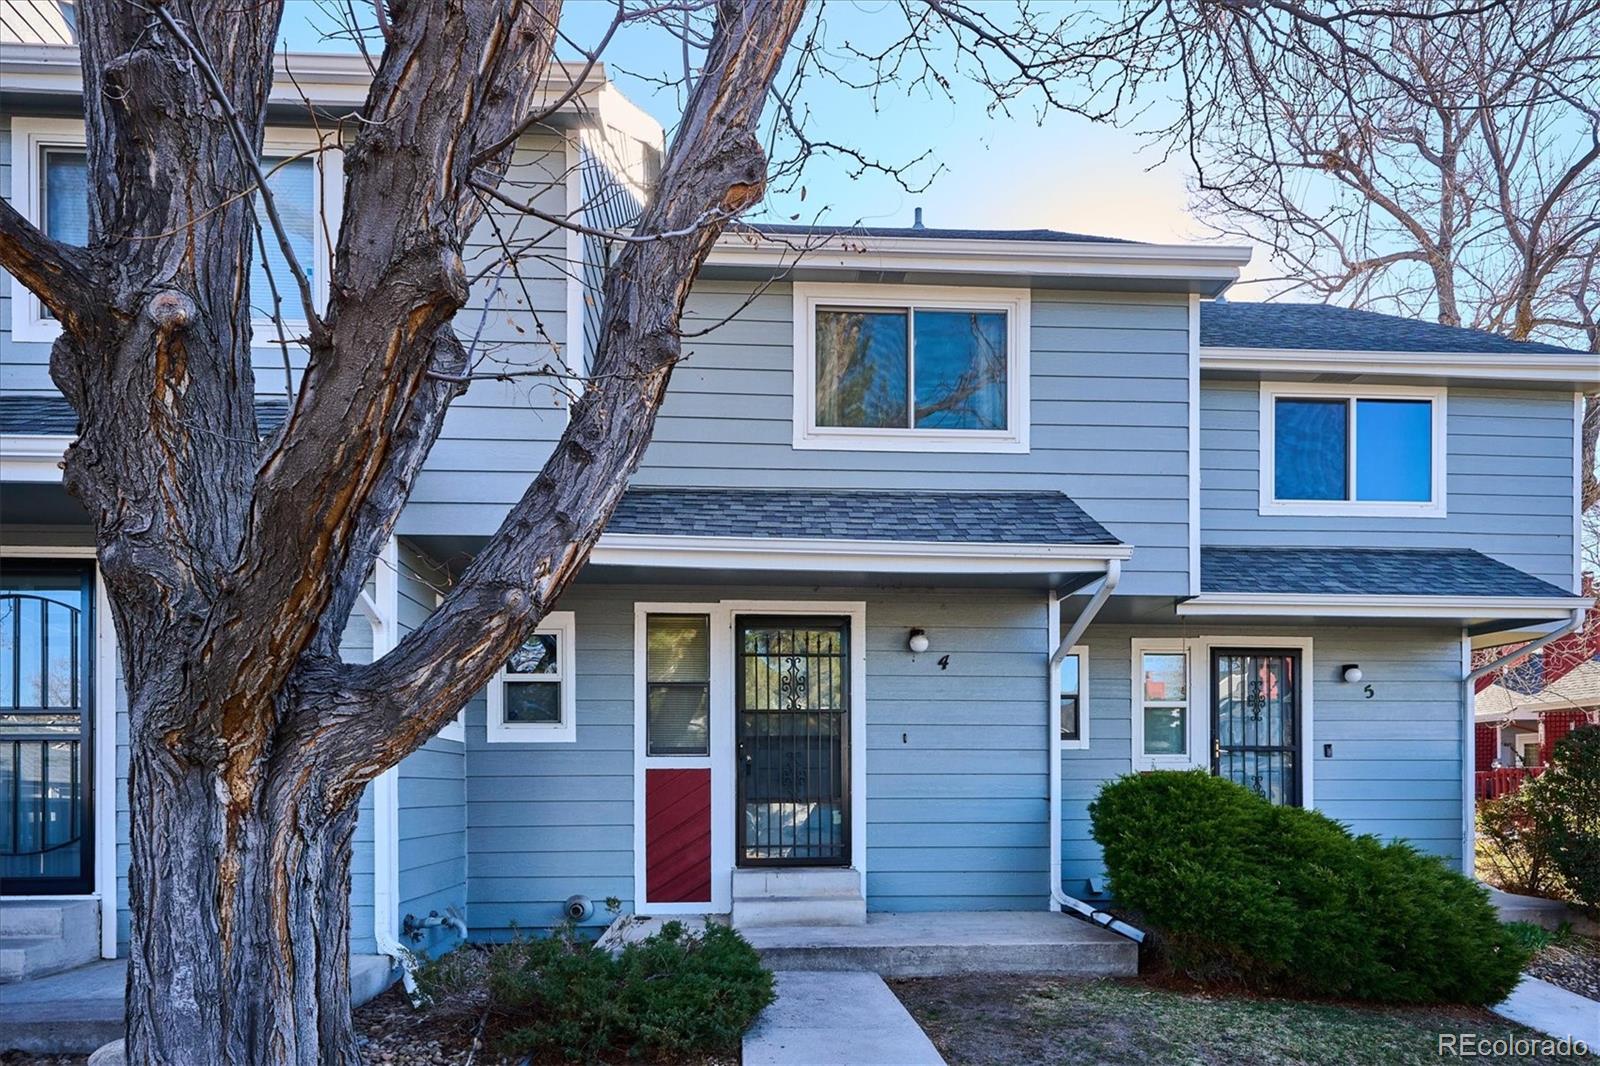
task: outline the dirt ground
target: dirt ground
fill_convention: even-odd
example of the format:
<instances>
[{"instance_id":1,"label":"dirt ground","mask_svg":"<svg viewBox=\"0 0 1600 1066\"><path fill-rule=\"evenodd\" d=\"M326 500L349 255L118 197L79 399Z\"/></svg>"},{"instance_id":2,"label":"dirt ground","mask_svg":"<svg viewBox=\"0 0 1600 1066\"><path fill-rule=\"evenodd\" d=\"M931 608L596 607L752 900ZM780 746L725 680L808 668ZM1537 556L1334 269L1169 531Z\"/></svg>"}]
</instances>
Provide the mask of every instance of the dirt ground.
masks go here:
<instances>
[{"instance_id":1,"label":"dirt ground","mask_svg":"<svg viewBox=\"0 0 1600 1066\"><path fill-rule=\"evenodd\" d=\"M891 985L952 1066L1001 1066L1131 1064L1138 1066L1251 1064L1257 1066L1402 1066L1438 1063L1452 1056L1440 1054L1440 1034L1475 1034L1476 1038L1541 1037L1485 1011L1460 1008L1395 1009L1268 999L1173 990L1140 980L1088 981L1017 977L970 977L891 980ZM1538 1064L1595 1060L1514 1053L1480 1053L1474 1061Z\"/></svg>"},{"instance_id":2,"label":"dirt ground","mask_svg":"<svg viewBox=\"0 0 1600 1066\"><path fill-rule=\"evenodd\" d=\"M1526 970L1529 974L1590 998L1600 1000L1600 940L1569 934L1540 951Z\"/></svg>"}]
</instances>

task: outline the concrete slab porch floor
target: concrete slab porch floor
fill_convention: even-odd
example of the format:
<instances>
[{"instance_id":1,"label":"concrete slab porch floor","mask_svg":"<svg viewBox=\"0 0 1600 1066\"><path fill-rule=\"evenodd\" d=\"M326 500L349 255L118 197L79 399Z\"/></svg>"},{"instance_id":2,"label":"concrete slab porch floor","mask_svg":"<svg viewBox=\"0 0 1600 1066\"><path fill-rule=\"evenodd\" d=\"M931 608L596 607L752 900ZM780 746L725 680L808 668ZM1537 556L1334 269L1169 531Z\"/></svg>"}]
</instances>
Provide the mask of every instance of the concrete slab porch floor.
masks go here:
<instances>
[{"instance_id":1,"label":"concrete slab porch floor","mask_svg":"<svg viewBox=\"0 0 1600 1066\"><path fill-rule=\"evenodd\" d=\"M1014 973L1093 977L1137 975L1139 950L1133 942L1064 914L1042 911L871 913L863 926L763 926L740 930L771 969L803 971L868 971L884 976L910 977L970 973Z\"/></svg>"},{"instance_id":2,"label":"concrete slab porch floor","mask_svg":"<svg viewBox=\"0 0 1600 1066\"><path fill-rule=\"evenodd\" d=\"M60 973L0 986L0 1052L16 1050L37 1054L88 1054L123 1035L127 960L101 960ZM380 955L352 955L350 969L352 1004L360 1005L383 991L392 981L390 960Z\"/></svg>"}]
</instances>

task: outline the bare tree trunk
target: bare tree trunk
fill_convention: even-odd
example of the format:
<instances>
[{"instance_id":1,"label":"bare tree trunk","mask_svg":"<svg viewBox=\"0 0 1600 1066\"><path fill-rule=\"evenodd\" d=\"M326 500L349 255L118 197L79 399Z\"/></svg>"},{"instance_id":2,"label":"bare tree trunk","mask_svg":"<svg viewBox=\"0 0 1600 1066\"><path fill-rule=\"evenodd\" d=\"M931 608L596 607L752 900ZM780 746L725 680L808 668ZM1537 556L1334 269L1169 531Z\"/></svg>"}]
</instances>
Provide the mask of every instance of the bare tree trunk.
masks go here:
<instances>
[{"instance_id":1,"label":"bare tree trunk","mask_svg":"<svg viewBox=\"0 0 1600 1066\"><path fill-rule=\"evenodd\" d=\"M141 742L130 753L132 867L128 892L132 914L128 1013L130 1062L359 1064L349 1007L348 969L350 862L357 807L351 799L331 814L323 812L321 791L308 785L298 759L269 764L242 789L239 781L180 757L160 743Z\"/></svg>"}]
</instances>

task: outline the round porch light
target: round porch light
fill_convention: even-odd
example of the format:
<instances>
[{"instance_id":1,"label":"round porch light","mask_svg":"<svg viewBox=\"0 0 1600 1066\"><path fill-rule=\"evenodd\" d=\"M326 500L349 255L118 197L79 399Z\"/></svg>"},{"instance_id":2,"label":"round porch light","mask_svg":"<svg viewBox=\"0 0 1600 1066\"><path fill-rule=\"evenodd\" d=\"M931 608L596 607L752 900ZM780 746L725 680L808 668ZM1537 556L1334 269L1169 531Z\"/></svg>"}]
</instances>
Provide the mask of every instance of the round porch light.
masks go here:
<instances>
[{"instance_id":1,"label":"round porch light","mask_svg":"<svg viewBox=\"0 0 1600 1066\"><path fill-rule=\"evenodd\" d=\"M920 628L912 628L909 633L908 646L912 653L919 654L926 652L930 646L929 640L924 630Z\"/></svg>"},{"instance_id":2,"label":"round porch light","mask_svg":"<svg viewBox=\"0 0 1600 1066\"><path fill-rule=\"evenodd\" d=\"M1348 664L1343 666L1342 671L1342 677L1345 682L1354 684L1360 682L1364 675L1359 665L1355 664Z\"/></svg>"}]
</instances>

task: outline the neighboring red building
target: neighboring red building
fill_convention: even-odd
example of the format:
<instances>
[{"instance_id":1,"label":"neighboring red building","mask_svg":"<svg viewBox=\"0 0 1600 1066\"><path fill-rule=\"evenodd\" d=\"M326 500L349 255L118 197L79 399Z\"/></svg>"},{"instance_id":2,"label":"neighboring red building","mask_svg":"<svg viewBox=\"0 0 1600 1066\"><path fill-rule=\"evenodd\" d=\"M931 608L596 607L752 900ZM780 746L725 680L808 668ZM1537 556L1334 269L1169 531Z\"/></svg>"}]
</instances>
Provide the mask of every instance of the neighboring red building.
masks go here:
<instances>
[{"instance_id":1,"label":"neighboring red building","mask_svg":"<svg viewBox=\"0 0 1600 1066\"><path fill-rule=\"evenodd\" d=\"M1541 767L1547 763L1555 744L1573 729L1586 724L1600 724L1600 658L1593 657L1568 667L1555 680L1548 680L1537 691L1523 692L1500 682L1479 691L1476 704L1476 768L1481 773L1496 768Z\"/></svg>"}]
</instances>

